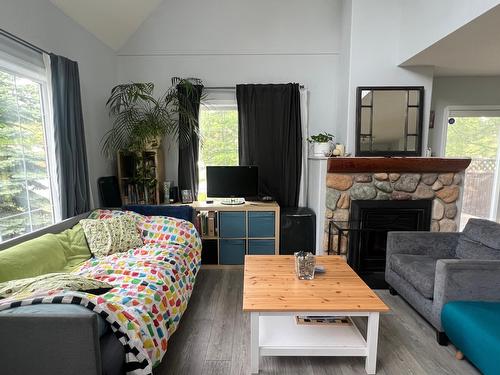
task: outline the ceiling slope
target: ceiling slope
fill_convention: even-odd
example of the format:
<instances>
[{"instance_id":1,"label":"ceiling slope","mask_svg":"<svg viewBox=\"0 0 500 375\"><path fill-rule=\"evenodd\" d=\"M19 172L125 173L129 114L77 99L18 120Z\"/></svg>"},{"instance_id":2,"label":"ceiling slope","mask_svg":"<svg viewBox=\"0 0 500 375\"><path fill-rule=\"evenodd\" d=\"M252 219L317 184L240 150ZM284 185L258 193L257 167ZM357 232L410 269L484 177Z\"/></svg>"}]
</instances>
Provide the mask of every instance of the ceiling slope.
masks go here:
<instances>
[{"instance_id":1,"label":"ceiling slope","mask_svg":"<svg viewBox=\"0 0 500 375\"><path fill-rule=\"evenodd\" d=\"M473 76L500 75L500 6L497 6L463 26L403 63L401 66L434 66L434 76Z\"/></svg>"},{"instance_id":2,"label":"ceiling slope","mask_svg":"<svg viewBox=\"0 0 500 375\"><path fill-rule=\"evenodd\" d=\"M163 0L66 0L49 0L67 15L111 48L115 50L119 49L139 27L144 20L156 9Z\"/></svg>"}]
</instances>

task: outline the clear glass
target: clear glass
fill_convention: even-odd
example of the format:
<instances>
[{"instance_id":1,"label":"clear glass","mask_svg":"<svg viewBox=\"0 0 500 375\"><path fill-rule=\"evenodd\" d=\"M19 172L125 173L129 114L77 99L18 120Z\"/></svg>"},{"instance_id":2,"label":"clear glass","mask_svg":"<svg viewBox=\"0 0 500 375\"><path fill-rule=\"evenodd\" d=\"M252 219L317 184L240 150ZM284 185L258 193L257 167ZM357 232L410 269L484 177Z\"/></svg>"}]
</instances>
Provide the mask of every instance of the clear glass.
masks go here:
<instances>
[{"instance_id":1,"label":"clear glass","mask_svg":"<svg viewBox=\"0 0 500 375\"><path fill-rule=\"evenodd\" d=\"M44 227L53 223L53 210L51 198L51 189L48 168L43 118L43 110L41 90L41 84L27 78L8 72L0 70L0 242L5 241Z\"/></svg>"},{"instance_id":2,"label":"clear glass","mask_svg":"<svg viewBox=\"0 0 500 375\"><path fill-rule=\"evenodd\" d=\"M500 117L460 117L456 116L452 124L448 123L445 157L469 157L473 160L462 177L464 186L460 224L462 230L470 218L483 218L493 220L498 220L497 203L496 197L498 189L496 177L500 172L500 166L498 162L500 158Z\"/></svg>"},{"instance_id":3,"label":"clear glass","mask_svg":"<svg viewBox=\"0 0 500 375\"><path fill-rule=\"evenodd\" d=\"M314 279L315 269L315 257L312 253L308 252L294 252L295 258L295 269L297 277L302 280L310 280Z\"/></svg>"},{"instance_id":4,"label":"clear glass","mask_svg":"<svg viewBox=\"0 0 500 375\"><path fill-rule=\"evenodd\" d=\"M239 165L238 147L238 112L235 105L233 108L226 106L219 108L215 106L204 107L203 104L200 109L200 119L199 119L201 139L200 144L198 168L199 166L199 187L198 200L204 200L207 198L206 171L206 166L235 166Z\"/></svg>"}]
</instances>

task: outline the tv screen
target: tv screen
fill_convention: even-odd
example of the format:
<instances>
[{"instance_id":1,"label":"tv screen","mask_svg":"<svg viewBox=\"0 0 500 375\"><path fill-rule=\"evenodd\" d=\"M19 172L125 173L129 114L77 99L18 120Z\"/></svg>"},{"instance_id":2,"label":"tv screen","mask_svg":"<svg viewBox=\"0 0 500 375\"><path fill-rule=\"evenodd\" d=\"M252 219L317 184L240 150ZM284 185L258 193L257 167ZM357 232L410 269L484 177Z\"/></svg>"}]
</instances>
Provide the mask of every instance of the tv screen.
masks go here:
<instances>
[{"instance_id":1,"label":"tv screen","mask_svg":"<svg viewBox=\"0 0 500 375\"><path fill-rule=\"evenodd\" d=\"M258 194L258 167L254 166L207 166L207 196L217 198L226 198L235 197L239 198L256 197Z\"/></svg>"}]
</instances>

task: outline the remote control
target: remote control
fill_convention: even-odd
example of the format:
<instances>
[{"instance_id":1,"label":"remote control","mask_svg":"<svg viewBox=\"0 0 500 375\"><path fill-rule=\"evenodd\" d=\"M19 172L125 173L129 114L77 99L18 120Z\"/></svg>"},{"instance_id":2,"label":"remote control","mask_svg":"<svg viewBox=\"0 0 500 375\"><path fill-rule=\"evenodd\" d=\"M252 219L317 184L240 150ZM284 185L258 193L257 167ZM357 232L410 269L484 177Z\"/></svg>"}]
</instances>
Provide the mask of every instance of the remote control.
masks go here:
<instances>
[{"instance_id":1,"label":"remote control","mask_svg":"<svg viewBox=\"0 0 500 375\"><path fill-rule=\"evenodd\" d=\"M325 273L325 267L321 265L317 265L316 267L315 265L315 273Z\"/></svg>"}]
</instances>

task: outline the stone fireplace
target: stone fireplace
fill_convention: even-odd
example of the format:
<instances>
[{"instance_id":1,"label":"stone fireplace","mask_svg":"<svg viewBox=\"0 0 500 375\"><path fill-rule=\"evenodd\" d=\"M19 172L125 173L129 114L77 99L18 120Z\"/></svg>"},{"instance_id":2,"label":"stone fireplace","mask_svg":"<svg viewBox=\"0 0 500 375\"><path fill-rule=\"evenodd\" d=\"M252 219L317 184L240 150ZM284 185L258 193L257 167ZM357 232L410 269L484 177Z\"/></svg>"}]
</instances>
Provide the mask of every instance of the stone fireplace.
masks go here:
<instances>
[{"instance_id":1,"label":"stone fireplace","mask_svg":"<svg viewBox=\"0 0 500 375\"><path fill-rule=\"evenodd\" d=\"M425 201L429 202L430 211L427 226L419 229L444 232L457 231L459 223L464 172L471 160L467 159L425 158L414 157L410 158L376 158L353 157L349 158L331 158L327 160L325 197L324 202L323 238L322 247L323 253L327 252L329 243L333 253L345 256L350 260L349 247L347 238L338 239L337 235L333 234L329 240L328 229L329 220L344 221L352 220L352 213L353 202L359 201L365 202L374 201L374 207L383 207L382 201L398 203L398 202ZM393 230L403 230L396 226Z\"/></svg>"}]
</instances>

